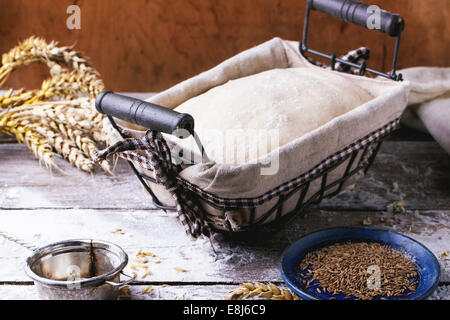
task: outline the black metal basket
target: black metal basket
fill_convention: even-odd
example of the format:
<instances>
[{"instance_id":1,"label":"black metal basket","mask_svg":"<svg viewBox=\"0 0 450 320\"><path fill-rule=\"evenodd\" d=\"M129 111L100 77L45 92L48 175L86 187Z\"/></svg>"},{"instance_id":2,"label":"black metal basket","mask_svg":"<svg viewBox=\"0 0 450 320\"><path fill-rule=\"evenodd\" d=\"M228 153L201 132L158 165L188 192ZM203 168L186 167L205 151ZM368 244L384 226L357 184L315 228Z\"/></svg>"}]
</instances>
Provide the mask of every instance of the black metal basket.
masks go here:
<instances>
[{"instance_id":1,"label":"black metal basket","mask_svg":"<svg viewBox=\"0 0 450 320\"><path fill-rule=\"evenodd\" d=\"M249 199L224 199L208 193L177 176L176 179L186 193L195 198L203 209L200 220L214 231L225 231L230 233L259 230L275 230L296 215L304 211L309 205L318 203L325 197L330 197L339 193L346 184L350 182L355 175L367 172L373 162L384 139L399 126L399 118L389 123L327 158L310 170L257 198ZM303 55L310 53L330 60L332 71L337 63L357 69L361 76L368 72L397 81L402 81L401 74L396 74L396 66L401 35L404 25L403 19L398 15L381 10L380 15L380 31L397 38L392 69L389 73L380 72L367 67L365 61L361 64L339 58L335 54L329 55L308 48L307 43L309 24L309 17L311 10L318 10L343 20L367 27L366 22L370 15L369 6L358 2L347 0L308 0L302 41L299 48ZM97 98L96 105L98 110L107 115L112 125L123 137L128 139L117 125L113 117L157 131L171 134L177 129L185 129L194 136L194 120L190 115L184 114L133 98L117 95L108 91L103 93ZM128 159L131 167L139 180L151 196L156 207L166 211L180 211L179 206L168 206L162 202L151 188L159 183L155 178L143 173L135 167L133 159ZM235 210L244 210L248 218L246 222L236 227L228 218L226 213ZM206 156L198 137L196 141L202 155ZM311 184L320 184L317 192L311 192ZM256 214L262 204L266 207L265 212ZM178 165L175 175L182 169ZM285 212L289 202L289 212Z\"/></svg>"}]
</instances>

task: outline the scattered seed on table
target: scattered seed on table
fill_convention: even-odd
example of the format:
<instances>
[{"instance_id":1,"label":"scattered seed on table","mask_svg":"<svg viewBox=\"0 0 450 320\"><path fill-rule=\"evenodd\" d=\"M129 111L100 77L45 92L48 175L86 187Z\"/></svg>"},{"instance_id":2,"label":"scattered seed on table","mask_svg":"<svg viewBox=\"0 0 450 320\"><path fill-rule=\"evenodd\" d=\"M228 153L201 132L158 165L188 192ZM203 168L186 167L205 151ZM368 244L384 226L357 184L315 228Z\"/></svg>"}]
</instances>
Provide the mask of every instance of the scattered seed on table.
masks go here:
<instances>
[{"instance_id":1,"label":"scattered seed on table","mask_svg":"<svg viewBox=\"0 0 450 320\"><path fill-rule=\"evenodd\" d=\"M141 292L143 293L141 294L146 294L151 292L153 287L151 284L150 286L149 286Z\"/></svg>"},{"instance_id":2,"label":"scattered seed on table","mask_svg":"<svg viewBox=\"0 0 450 320\"><path fill-rule=\"evenodd\" d=\"M130 290L130 286L129 285L125 285L127 286L122 287L119 289L119 293L123 295L129 294Z\"/></svg>"},{"instance_id":3,"label":"scattered seed on table","mask_svg":"<svg viewBox=\"0 0 450 320\"><path fill-rule=\"evenodd\" d=\"M406 209L404 207L405 203L402 201L398 201L393 203L393 209L394 213L398 214L407 212L406 211Z\"/></svg>"},{"instance_id":4,"label":"scattered seed on table","mask_svg":"<svg viewBox=\"0 0 450 320\"><path fill-rule=\"evenodd\" d=\"M140 257L138 257L134 259L134 261L142 264L145 264L149 262L148 259Z\"/></svg>"},{"instance_id":5,"label":"scattered seed on table","mask_svg":"<svg viewBox=\"0 0 450 320\"><path fill-rule=\"evenodd\" d=\"M159 258L155 258L151 261L153 261L153 263L159 264L161 261Z\"/></svg>"},{"instance_id":6,"label":"scattered seed on table","mask_svg":"<svg viewBox=\"0 0 450 320\"><path fill-rule=\"evenodd\" d=\"M137 266L143 269L146 269L146 271L149 267L147 265L143 264L138 264Z\"/></svg>"},{"instance_id":7,"label":"scattered seed on table","mask_svg":"<svg viewBox=\"0 0 450 320\"><path fill-rule=\"evenodd\" d=\"M370 217L369 216L363 220L363 225L368 226L372 225L372 221Z\"/></svg>"}]
</instances>

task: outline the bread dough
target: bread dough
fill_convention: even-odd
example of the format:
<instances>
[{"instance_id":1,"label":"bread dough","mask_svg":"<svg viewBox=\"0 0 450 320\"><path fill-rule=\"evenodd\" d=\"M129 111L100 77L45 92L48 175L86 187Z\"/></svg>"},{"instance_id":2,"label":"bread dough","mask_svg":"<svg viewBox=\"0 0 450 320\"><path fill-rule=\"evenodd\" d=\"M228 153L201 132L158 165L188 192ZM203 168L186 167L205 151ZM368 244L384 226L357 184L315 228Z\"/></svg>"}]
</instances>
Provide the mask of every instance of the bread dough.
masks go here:
<instances>
[{"instance_id":1,"label":"bread dough","mask_svg":"<svg viewBox=\"0 0 450 320\"><path fill-rule=\"evenodd\" d=\"M353 82L337 73L319 69L301 68L291 68L289 69L274 69L250 76L232 80L186 101L177 107L176 111L190 114L194 117L196 130L209 156L218 163L225 163L236 165L253 161L278 147L286 144L325 124L331 120L365 103L373 98L368 91L358 86ZM188 138L176 141L186 147Z\"/></svg>"}]
</instances>

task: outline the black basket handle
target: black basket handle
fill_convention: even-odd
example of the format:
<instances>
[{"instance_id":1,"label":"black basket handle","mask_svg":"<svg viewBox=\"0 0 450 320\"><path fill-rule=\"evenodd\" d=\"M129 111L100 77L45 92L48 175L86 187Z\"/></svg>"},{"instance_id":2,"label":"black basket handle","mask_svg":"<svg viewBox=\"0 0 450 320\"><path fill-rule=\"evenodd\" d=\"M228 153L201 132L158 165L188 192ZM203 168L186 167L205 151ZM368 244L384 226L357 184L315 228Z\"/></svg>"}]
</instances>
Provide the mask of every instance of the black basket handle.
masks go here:
<instances>
[{"instance_id":1,"label":"black basket handle","mask_svg":"<svg viewBox=\"0 0 450 320\"><path fill-rule=\"evenodd\" d=\"M308 4L311 9L323 12L344 21L348 22L367 28L367 22L374 13L368 10L370 5L352 0L308 0ZM384 10L380 10L380 29L374 29L383 32L393 37L398 36L405 26L403 18L398 14L391 13Z\"/></svg>"},{"instance_id":2,"label":"black basket handle","mask_svg":"<svg viewBox=\"0 0 450 320\"><path fill-rule=\"evenodd\" d=\"M299 48L302 54L310 53L330 60L332 69L334 69L334 64L338 62L351 67L360 69L360 76L368 72L394 80L398 81L402 81L402 75L396 73L401 36L405 26L405 21L400 15L391 13L380 9L379 15L380 23L379 28L373 28L368 26L368 21L374 13L369 9L369 5L353 0L307 0L307 5L303 33L303 38L300 44ZM386 73L366 67L365 62L360 65L337 58L335 54L329 55L312 49L307 46L307 42L309 25L309 18L311 10L316 10L328 14L341 20L361 26L371 30L376 30L397 38L395 46L392 68L390 72Z\"/></svg>"},{"instance_id":3,"label":"black basket handle","mask_svg":"<svg viewBox=\"0 0 450 320\"><path fill-rule=\"evenodd\" d=\"M97 98L95 102L96 108L100 113L115 117L130 123L133 123L149 129L169 134L173 134L179 129L187 130L192 135L194 131L194 120L192 116L188 114L182 113L154 104L138 99L122 95L116 94L110 91L103 91Z\"/></svg>"}]
</instances>

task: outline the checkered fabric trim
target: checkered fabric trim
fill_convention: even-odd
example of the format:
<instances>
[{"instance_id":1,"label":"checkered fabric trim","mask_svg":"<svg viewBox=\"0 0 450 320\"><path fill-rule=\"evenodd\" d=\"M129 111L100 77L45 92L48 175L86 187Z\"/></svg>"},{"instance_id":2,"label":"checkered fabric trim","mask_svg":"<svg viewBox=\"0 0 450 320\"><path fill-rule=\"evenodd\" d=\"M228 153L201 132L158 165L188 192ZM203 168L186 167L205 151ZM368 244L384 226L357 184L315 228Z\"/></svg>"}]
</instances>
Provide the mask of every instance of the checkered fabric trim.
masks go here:
<instances>
[{"instance_id":1,"label":"checkered fabric trim","mask_svg":"<svg viewBox=\"0 0 450 320\"><path fill-rule=\"evenodd\" d=\"M267 201L272 199L318 177L331 166L349 157L352 153L380 140L384 137L388 135L393 131L398 128L400 120L396 119L385 126L352 144L331 156L309 171L299 177L287 182L268 192L258 197L252 198L243 198L237 199L223 198L207 192L203 190L199 187L185 180L178 176L177 179L188 189L207 201L215 205L224 209L254 207L262 204Z\"/></svg>"},{"instance_id":2,"label":"checkered fabric trim","mask_svg":"<svg viewBox=\"0 0 450 320\"><path fill-rule=\"evenodd\" d=\"M345 55L341 57L343 60L357 64L361 65L362 63L367 61L369 59L370 55L370 50L366 47L361 47L361 48L349 52ZM341 71L341 72L354 73L359 73L359 69L349 66L339 62L337 62L335 66L335 69Z\"/></svg>"},{"instance_id":3,"label":"checkered fabric trim","mask_svg":"<svg viewBox=\"0 0 450 320\"><path fill-rule=\"evenodd\" d=\"M209 226L204 218L204 213L197 200L190 192L184 189L177 179L178 172L175 165L172 162L170 150L160 132L148 130L143 138L139 139L125 139L118 142L104 150L94 153L93 160L97 163L107 158L108 156L116 154L134 163L138 163L140 167L152 171L154 178L158 184L161 184L169 191L175 202L179 220L183 226L187 234L196 238L202 234L210 238L211 231ZM139 150L144 152L145 156L141 155L133 150Z\"/></svg>"},{"instance_id":4,"label":"checkered fabric trim","mask_svg":"<svg viewBox=\"0 0 450 320\"><path fill-rule=\"evenodd\" d=\"M354 63L360 65L365 62L370 58L370 50L366 47L361 47L358 49L350 51L346 54L340 57L343 60ZM344 64L336 61L335 66L335 70L341 72L349 73L354 74L359 74L359 69ZM331 69L331 67L327 66L316 60L307 56L308 61L313 64L327 69Z\"/></svg>"}]
</instances>

